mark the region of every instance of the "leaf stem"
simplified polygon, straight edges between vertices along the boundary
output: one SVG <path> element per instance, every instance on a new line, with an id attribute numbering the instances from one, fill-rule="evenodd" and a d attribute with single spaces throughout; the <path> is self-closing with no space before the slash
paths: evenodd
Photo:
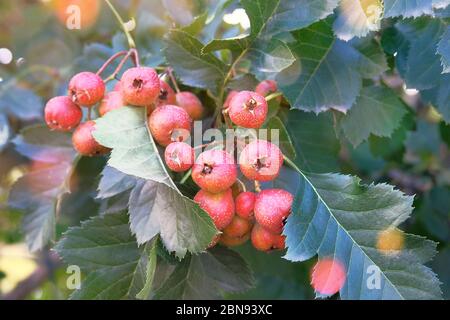
<path id="1" fill-rule="evenodd" d="M 105 0 L 105 1 L 110 8 L 116 18 L 120 24 L 124 32 L 128 42 L 130 49 L 136 48 L 136 44 L 129 31 L 126 27 L 125 23 L 120 15 L 116 9 L 113 5 L 110 0 Z"/>
<path id="2" fill-rule="evenodd" d="M 299 172 L 301 172 L 301 171 L 297 166 L 291 159 L 284 155 L 283 154 L 283 158 L 286 163 L 293 169 Z"/>
<path id="3" fill-rule="evenodd" d="M 180 184 L 184 184 L 188 179 L 192 173 L 192 169 L 189 169 L 180 181 Z"/>
<path id="4" fill-rule="evenodd" d="M 269 95 L 265 98 L 267 102 L 268 102 L 281 96 L 282 96 L 282 93 L 280 92 L 277 92 L 273 93 Z"/>
<path id="5" fill-rule="evenodd" d="M 177 93 L 180 93 L 180 89 L 179 88 L 176 80 L 173 74 L 173 69 L 170 67 L 168 67 L 167 70 L 167 74 L 168 74 L 171 81 L 174 86 Z"/>

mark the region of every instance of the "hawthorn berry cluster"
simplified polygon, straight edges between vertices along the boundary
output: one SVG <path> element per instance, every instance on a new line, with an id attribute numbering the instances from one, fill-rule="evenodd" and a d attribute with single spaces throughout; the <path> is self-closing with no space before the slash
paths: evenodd
<path id="1" fill-rule="evenodd" d="M 198 97 L 193 93 L 180 91 L 169 68 L 164 72 L 169 74 L 176 91 L 151 68 L 139 66 L 137 51 L 130 51 L 112 56 L 97 73 L 81 72 L 70 79 L 67 96 L 53 97 L 45 106 L 45 120 L 50 129 L 67 132 L 74 130 L 72 137 L 73 145 L 77 152 L 85 156 L 103 155 L 111 151 L 94 140 L 95 121 L 91 120 L 91 109 L 98 104 L 98 114 L 102 117 L 109 112 L 125 105 L 147 108 L 148 127 L 153 139 L 164 149 L 164 157 L 167 167 L 174 172 L 184 172 L 191 170 L 192 179 L 201 189 L 193 199 L 209 214 L 218 230 L 223 232 L 211 242 L 210 248 L 219 242 L 227 246 L 237 246 L 251 239 L 253 245 L 257 250 L 266 251 L 284 248 L 284 236 L 281 235 L 284 223 L 291 210 L 293 197 L 289 192 L 279 189 L 259 190 L 255 193 L 237 188 L 238 182 L 238 166 L 243 176 L 256 183 L 269 181 L 278 177 L 283 161 L 283 154 L 275 144 L 265 140 L 255 140 L 245 145 L 239 157 L 238 165 L 230 153 L 220 149 L 210 149 L 203 152 L 195 159 L 195 149 L 186 142 L 191 132 L 193 120 L 200 120 L 204 115 L 204 107 Z M 267 80 L 260 83 L 254 91 L 230 91 L 223 107 L 223 115 L 229 126 L 235 125 L 240 127 L 258 129 L 263 125 L 267 117 L 268 107 L 266 96 L 277 91 L 277 84 L 273 81 Z M 111 91 L 106 93 L 105 82 L 115 78 L 123 64 L 133 53 L 135 57 L 135 67 L 126 70 L 118 82 Z M 106 65 L 121 54 L 125 56 L 113 75 L 104 80 L 100 76 Z M 88 119 L 82 123 L 83 115 L 82 108 L 88 108 Z"/>

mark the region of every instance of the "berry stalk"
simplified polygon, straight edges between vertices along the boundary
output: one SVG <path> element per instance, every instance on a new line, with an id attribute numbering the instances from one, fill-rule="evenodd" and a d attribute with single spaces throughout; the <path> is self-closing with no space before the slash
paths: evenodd
<path id="1" fill-rule="evenodd" d="M 136 48 L 136 44 L 129 31 L 126 27 L 125 23 L 120 15 L 113 5 L 110 1 L 111 0 L 105 0 L 105 1 L 110 8 L 113 13 L 120 24 L 126 36 L 130 49 L 132 49 Z"/>

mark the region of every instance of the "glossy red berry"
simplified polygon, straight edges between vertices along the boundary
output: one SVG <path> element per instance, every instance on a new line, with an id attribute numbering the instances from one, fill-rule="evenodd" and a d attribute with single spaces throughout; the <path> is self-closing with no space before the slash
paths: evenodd
<path id="1" fill-rule="evenodd" d="M 72 101 L 81 106 L 91 107 L 101 101 L 105 93 L 105 85 L 101 77 L 94 73 L 90 72 L 81 72 L 76 75 L 70 80 L 69 85 L 69 96 L 71 97 Z"/>
<path id="2" fill-rule="evenodd" d="M 239 126 L 247 128 L 259 128 L 262 126 L 266 119 L 268 111 L 268 105 L 264 97 L 259 94 L 255 92 L 249 91 L 241 91 L 232 98 L 229 104 L 228 112 L 229 116 L 233 123 Z"/>
<path id="3" fill-rule="evenodd" d="M 182 172 L 186 171 L 190 169 L 194 163 L 195 158 L 195 154 L 194 150 L 191 146 L 186 143 L 182 142 L 172 142 L 166 147 L 165 152 L 165 161 L 167 165 L 172 171 L 177 172 Z"/>
<path id="4" fill-rule="evenodd" d="M 177 105 L 175 92 L 174 91 L 166 81 L 160 80 L 160 93 L 158 97 L 158 99 L 156 103 L 156 106 L 167 105 L 165 104 L 173 105 Z"/>
<path id="5" fill-rule="evenodd" d="M 279 148 L 274 144 L 265 140 L 254 140 L 245 147 L 242 151 L 239 158 L 240 171 L 250 180 L 265 181 L 269 181 L 274 179 L 278 176 L 283 163 L 283 155 Z"/>
<path id="6" fill-rule="evenodd" d="M 285 248 L 285 236 L 278 234 L 273 233 L 258 224 L 253 227 L 251 234 L 251 238 L 252 244 L 257 250 L 266 252 L 273 250 L 281 250 Z"/>
<path id="7" fill-rule="evenodd" d="M 199 155 L 192 169 L 192 178 L 199 187 L 211 193 L 220 193 L 230 188 L 237 181 L 237 168 L 233 158 L 230 154 L 222 150 L 207 150 Z"/>
<path id="8" fill-rule="evenodd" d="M 264 80 L 258 84 L 255 90 L 257 93 L 265 97 L 266 97 L 271 94 L 276 93 L 278 90 L 277 83 L 273 80 Z M 280 96 L 275 99 L 279 102 L 281 101 L 281 96 Z"/>
<path id="9" fill-rule="evenodd" d="M 176 94 L 176 105 L 177 105 L 181 107 L 185 110 L 186 110 L 193 120 L 200 120 L 203 116 L 204 112 L 204 108 L 201 102 L 198 98 L 197 96 L 190 92 L 180 92 Z"/>
<path id="10" fill-rule="evenodd" d="M 160 79 L 154 69 L 147 67 L 136 67 L 128 69 L 122 76 L 121 81 L 121 90 L 124 100 L 131 105 L 145 107 L 150 105 L 156 102 L 160 94 Z"/>
<path id="11" fill-rule="evenodd" d="M 74 103 L 69 97 L 65 96 L 61 96 L 53 98 L 47 102 L 44 112 L 45 112 L 45 120 L 49 128 L 53 130 L 64 131 L 69 131 L 76 127 L 80 122 L 82 118 L 82 112 L 79 106 Z"/>
<path id="12" fill-rule="evenodd" d="M 242 218 L 245 219 L 249 220 L 253 219 L 254 215 L 254 207 L 256 199 L 256 194 L 252 192 L 242 192 L 237 196 L 235 201 L 236 209 L 236 214 Z"/>
<path id="13" fill-rule="evenodd" d="M 210 193 L 204 190 L 199 191 L 194 198 L 194 201 L 198 203 L 202 209 L 206 211 L 209 214 L 218 230 L 222 230 L 228 226 L 232 221 L 234 216 L 234 212 L 235 208 L 233 199 L 231 189 L 229 189 L 221 193 Z"/>
<path id="14" fill-rule="evenodd" d="M 101 145 L 94 139 L 93 134 L 95 130 L 95 121 L 88 121 L 79 125 L 73 134 L 72 139 L 73 145 L 76 151 L 80 154 L 84 156 L 97 156 L 106 154 L 111 150 Z"/>
<path id="15" fill-rule="evenodd" d="M 112 91 L 108 93 L 107 93 L 103 99 L 99 107 L 99 112 L 100 116 L 104 116 L 107 113 L 113 110 L 115 110 L 124 106 L 125 104 L 122 95 L 120 91 Z"/>
<path id="16" fill-rule="evenodd" d="M 244 219 L 239 216 L 235 215 L 231 223 L 224 229 L 223 230 L 223 234 L 229 237 L 235 238 L 237 237 L 241 237 L 250 232 L 253 224 L 248 220 Z"/>
<path id="17" fill-rule="evenodd" d="M 287 191 L 280 189 L 268 189 L 260 192 L 257 196 L 254 210 L 255 218 L 258 224 L 270 231 L 274 233 L 281 233 L 286 220 L 290 213 L 293 201 L 293 195 Z"/>
<path id="18" fill-rule="evenodd" d="M 181 142 L 186 140 L 189 136 L 191 128 L 192 120 L 184 109 L 173 105 L 162 105 L 164 106 L 157 107 L 151 114 L 149 118 L 149 128 L 153 137 L 161 146 L 166 147 L 172 142 L 176 141 Z"/>

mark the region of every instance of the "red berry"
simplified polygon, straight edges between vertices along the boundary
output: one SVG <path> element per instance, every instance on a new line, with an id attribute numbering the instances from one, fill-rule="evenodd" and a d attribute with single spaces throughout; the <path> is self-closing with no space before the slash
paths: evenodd
<path id="1" fill-rule="evenodd" d="M 117 81 L 114 86 L 112 91 L 121 91 L 121 82 L 119 81 Z"/>
<path id="2" fill-rule="evenodd" d="M 112 91 L 108 93 L 107 93 L 103 99 L 99 107 L 99 112 L 100 116 L 104 116 L 107 113 L 113 110 L 120 108 L 125 105 L 121 94 L 120 91 Z"/>
<path id="3" fill-rule="evenodd" d="M 241 91 L 232 98 L 229 104 L 228 113 L 232 122 L 239 126 L 247 128 L 259 128 L 262 126 L 266 119 L 268 111 L 268 106 L 267 102 L 264 97 L 259 94 L 255 92 L 249 91 Z"/>
<path id="4" fill-rule="evenodd" d="M 264 80 L 258 84 L 255 90 L 257 93 L 265 97 L 273 93 L 276 93 L 278 90 L 277 83 L 273 80 Z M 277 97 L 276 99 L 279 103 L 281 100 L 281 96 L 279 97 Z"/>
<path id="5" fill-rule="evenodd" d="M 241 192 L 237 197 L 235 201 L 236 209 L 236 214 L 242 218 L 245 219 L 249 220 L 253 218 L 254 214 L 253 212 L 256 199 L 256 197 L 255 193 L 251 192 Z"/>
<path id="6" fill-rule="evenodd" d="M 251 222 L 236 215 L 235 215 L 231 223 L 224 229 L 223 230 L 223 234 L 229 237 L 241 237 L 250 232 L 252 228 L 252 222 Z"/>
<path id="7" fill-rule="evenodd" d="M 95 156 L 102 155 L 107 153 L 111 150 L 99 144 L 94 138 L 92 134 L 95 129 L 95 121 L 87 121 L 87 122 L 80 124 L 73 134 L 72 139 L 73 145 L 77 152 L 84 156 Z"/>
<path id="8" fill-rule="evenodd" d="M 203 117 L 204 109 L 204 108 L 201 102 L 198 98 L 197 96 L 190 92 L 180 92 L 176 94 L 176 104 L 186 110 L 193 120 L 199 120 Z"/>
<path id="9" fill-rule="evenodd" d="M 207 150 L 199 155 L 193 167 L 192 174 L 192 178 L 194 181 L 200 188 L 212 193 L 220 193 L 230 188 L 237 180 L 237 169 L 233 157 L 228 153 L 222 150 Z"/>
<path id="10" fill-rule="evenodd" d="M 250 237 L 250 232 L 247 233 L 240 237 L 232 237 L 225 235 L 227 234 L 222 234 L 219 242 L 223 245 L 229 247 L 234 247 L 239 246 L 247 242 Z"/>
<path id="11" fill-rule="evenodd" d="M 144 107 L 156 102 L 160 94 L 160 80 L 154 69 L 147 67 L 137 67 L 128 69 L 122 76 L 121 81 L 121 90 L 124 100 L 129 104 Z"/>
<path id="12" fill-rule="evenodd" d="M 239 162 L 241 171 L 249 180 L 265 181 L 269 181 L 274 179 L 278 176 L 283 163 L 283 155 L 279 148 L 276 145 L 264 140 L 255 140 L 247 145 L 242 151 L 240 155 Z"/>
<path id="13" fill-rule="evenodd" d="M 90 72 L 81 72 L 76 75 L 70 80 L 69 85 L 69 95 L 75 103 L 81 106 L 91 107 L 101 101 L 105 93 L 105 85 L 101 77 L 94 73 Z"/>
<path id="14" fill-rule="evenodd" d="M 281 233 L 286 220 L 291 211 L 293 200 L 292 194 L 287 191 L 280 189 L 268 189 L 261 191 L 257 196 L 254 211 L 256 221 L 263 227 L 274 233 Z"/>
<path id="15" fill-rule="evenodd" d="M 273 233 L 259 225 L 260 224 L 256 224 L 253 228 L 251 234 L 251 240 L 253 245 L 257 250 L 266 252 L 269 251 L 279 249 L 281 250 L 285 248 L 285 236 L 278 234 Z"/>
<path id="16" fill-rule="evenodd" d="M 78 106 L 68 97 L 64 96 L 60 96 L 51 99 L 47 103 L 45 107 L 45 120 L 49 128 L 60 131 L 69 131 L 77 126 L 80 122 L 82 118 L 82 112 L 79 106 Z"/>
<path id="17" fill-rule="evenodd" d="M 151 114 L 149 118 L 149 128 L 153 137 L 161 146 L 165 147 L 174 141 L 182 142 L 188 138 L 190 133 L 192 120 L 184 109 L 173 105 L 162 105 L 164 106 L 157 107 Z"/>
<path id="18" fill-rule="evenodd" d="M 168 104 L 172 105 L 176 105 L 176 98 L 174 90 L 171 88 L 169 84 L 162 80 L 160 80 L 160 91 L 156 105 L 159 106 Z"/>
<path id="19" fill-rule="evenodd" d="M 183 172 L 189 170 L 192 166 L 194 162 L 195 157 L 195 153 L 193 148 L 189 145 L 183 142 L 173 142 L 167 146 L 165 150 L 165 161 L 167 165 L 172 171 L 177 172 Z"/>
<path id="20" fill-rule="evenodd" d="M 328 257 L 327 258 L 319 259 L 313 268 L 313 271 L 311 277 L 311 283 L 315 291 L 323 295 L 334 295 L 342 288 L 345 283 L 347 276 L 345 267 L 339 260 Z"/>
<path id="21" fill-rule="evenodd" d="M 238 91 L 233 90 L 229 92 L 227 96 L 223 105 L 223 109 L 227 109 L 229 106 L 230 102 L 235 95 L 239 93 Z"/>
<path id="22" fill-rule="evenodd" d="M 231 189 L 229 189 L 224 192 L 214 194 L 208 192 L 204 190 L 199 191 L 194 198 L 195 202 L 199 203 L 200 207 L 208 213 L 212 219 L 217 229 L 222 230 L 230 224 L 234 216 L 234 212 L 235 208 L 233 199 Z"/>

